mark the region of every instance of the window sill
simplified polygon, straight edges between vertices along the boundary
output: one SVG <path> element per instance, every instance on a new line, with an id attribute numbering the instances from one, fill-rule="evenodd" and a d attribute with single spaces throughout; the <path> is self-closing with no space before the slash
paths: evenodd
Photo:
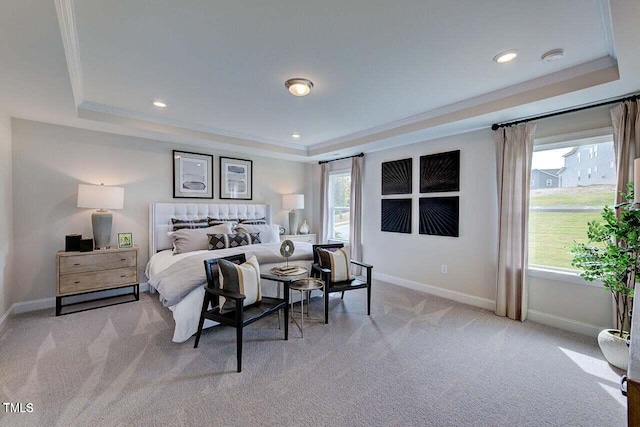
<path id="1" fill-rule="evenodd" d="M 538 278 L 580 285 L 602 288 L 603 286 L 602 282 L 589 282 L 580 277 L 576 270 L 538 266 L 532 266 L 534 265 L 528 267 L 528 276 Z"/>

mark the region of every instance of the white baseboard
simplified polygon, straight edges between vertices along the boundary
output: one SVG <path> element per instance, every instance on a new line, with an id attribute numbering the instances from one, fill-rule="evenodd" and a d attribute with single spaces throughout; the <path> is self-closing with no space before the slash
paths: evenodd
<path id="1" fill-rule="evenodd" d="M 401 278 L 381 273 L 374 272 L 373 277 L 374 279 L 386 282 L 414 290 L 423 292 L 459 302 L 466 304 L 491 310 L 495 310 L 495 301 L 488 299 L 438 287 Z"/>
<path id="2" fill-rule="evenodd" d="M 0 319 L 0 330 L 1 332 L 10 316 L 22 313 L 46 309 L 54 308 L 56 304 L 56 298 L 53 297 L 14 303 Z M 140 292 L 147 292 L 149 289 L 149 284 L 146 282 L 140 284 L 139 289 Z M 93 298 L 89 295 L 79 295 L 78 297 L 88 301 Z M 114 293 L 114 297 L 116 295 L 114 291 L 118 290 L 108 290 L 104 293 Z M 104 296 L 110 296 L 109 294 Z"/>
<path id="3" fill-rule="evenodd" d="M 553 327 L 594 337 L 597 337 L 600 331 L 607 328 L 578 321 L 563 317 L 558 316 L 529 309 L 527 312 L 527 320 Z"/>

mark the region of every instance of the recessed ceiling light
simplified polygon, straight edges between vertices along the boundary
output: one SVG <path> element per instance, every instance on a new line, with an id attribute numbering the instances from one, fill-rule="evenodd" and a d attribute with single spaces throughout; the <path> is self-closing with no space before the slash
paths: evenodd
<path id="1" fill-rule="evenodd" d="M 543 54 L 541 58 L 541 60 L 545 61 L 546 62 L 552 62 L 563 59 L 564 53 L 564 49 L 554 49 Z"/>
<path id="2" fill-rule="evenodd" d="M 305 96 L 309 94 L 311 90 L 314 86 L 310 80 L 302 78 L 294 78 L 286 81 L 285 84 L 286 87 L 292 95 L 302 97 L 300 96 Z"/>
<path id="3" fill-rule="evenodd" d="M 153 103 L 153 105 L 159 108 L 166 108 L 167 106 L 167 104 L 159 100 L 155 100 L 151 103 Z"/>
<path id="4" fill-rule="evenodd" d="M 299 139 L 301 137 L 300 133 L 296 132 L 292 132 L 294 133 L 291 133 L 291 137 L 294 139 Z"/>
<path id="5" fill-rule="evenodd" d="M 517 57 L 517 51 L 513 50 L 509 50 L 496 54 L 493 58 L 494 61 L 501 64 L 509 62 L 513 60 Z"/>

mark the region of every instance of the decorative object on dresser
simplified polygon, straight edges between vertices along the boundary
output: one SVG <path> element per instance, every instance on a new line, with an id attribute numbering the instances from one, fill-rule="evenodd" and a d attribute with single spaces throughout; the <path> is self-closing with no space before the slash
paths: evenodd
<path id="1" fill-rule="evenodd" d="M 174 185 L 173 198 L 188 198 L 213 199 L 214 195 L 213 190 L 213 155 L 173 150 L 173 175 Z"/>
<path id="2" fill-rule="evenodd" d="M 459 196 L 453 196 L 451 197 L 431 197 L 419 199 L 419 234 L 459 237 Z"/>
<path id="3" fill-rule="evenodd" d="M 405 194 L 412 194 L 412 161 L 411 157 L 406 159 L 386 162 L 382 162 L 382 174 L 381 172 L 382 182 L 381 186 L 382 190 L 382 195 Z"/>
<path id="4" fill-rule="evenodd" d="M 89 253 L 58 251 L 56 259 L 57 280 L 56 297 L 56 316 L 69 313 L 62 313 L 62 308 L 78 304 L 74 303 L 63 305 L 63 298 L 77 295 L 127 287 L 133 288 L 131 295 L 134 299 L 125 301 L 121 301 L 99 306 L 101 307 L 139 300 L 138 261 L 138 249 L 134 247 L 125 249 L 113 249 L 99 250 Z M 114 298 L 116 297 L 97 298 L 95 301 Z M 118 299 L 124 295 L 117 295 Z M 71 312 L 84 311 L 85 309 Z"/>
<path id="5" fill-rule="evenodd" d="M 286 210 L 290 210 L 289 215 L 289 233 L 292 235 L 298 235 L 298 215 L 295 209 L 304 209 L 304 194 L 286 194 L 282 196 L 282 208 Z"/>
<path id="6" fill-rule="evenodd" d="M 420 158 L 420 193 L 443 192 L 460 191 L 460 150 L 454 151 L 422 156 Z"/>
<path id="7" fill-rule="evenodd" d="M 76 251 L 80 251 L 80 242 L 82 238 L 83 237 L 79 234 L 72 234 L 65 236 L 65 251 L 67 252 Z"/>
<path id="8" fill-rule="evenodd" d="M 224 157 L 220 157 L 220 199 L 252 200 L 252 161 L 240 159 Z"/>
<path id="9" fill-rule="evenodd" d="M 110 247 L 112 223 L 112 214 L 106 209 L 123 209 L 124 193 L 124 188 L 105 186 L 104 184 L 96 185 L 78 184 L 78 190 L 77 207 L 82 208 L 93 208 L 98 210 L 92 214 L 92 225 L 95 248 L 100 249 L 105 249 Z"/>
<path id="10" fill-rule="evenodd" d="M 381 231 L 411 234 L 411 215 L 412 199 L 408 198 L 406 199 L 382 199 L 381 208 Z"/>
<path id="11" fill-rule="evenodd" d="M 300 234 L 305 235 L 309 233 L 310 229 L 305 219 L 303 222 L 303 223 L 300 228 Z"/>
<path id="12" fill-rule="evenodd" d="M 133 236 L 131 232 L 126 232 L 128 233 L 118 233 L 118 248 L 130 248 L 134 246 Z"/>
<path id="13" fill-rule="evenodd" d="M 304 234 L 292 235 L 284 234 L 279 236 L 281 241 L 290 240 L 294 242 L 304 242 L 312 244 L 316 244 L 317 243 L 316 238 L 316 234 Z"/>
<path id="14" fill-rule="evenodd" d="M 79 245 L 79 252 L 90 252 L 94 250 L 94 241 L 91 237 L 86 239 L 81 239 Z"/>

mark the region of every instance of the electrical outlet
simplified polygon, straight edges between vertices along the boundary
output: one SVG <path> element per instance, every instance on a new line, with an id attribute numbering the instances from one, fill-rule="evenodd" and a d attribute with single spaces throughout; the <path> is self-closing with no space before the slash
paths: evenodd
<path id="1" fill-rule="evenodd" d="M 441 267 L 441 274 L 445 274 L 446 276 L 447 272 L 447 266 L 446 264 L 442 264 Z"/>

